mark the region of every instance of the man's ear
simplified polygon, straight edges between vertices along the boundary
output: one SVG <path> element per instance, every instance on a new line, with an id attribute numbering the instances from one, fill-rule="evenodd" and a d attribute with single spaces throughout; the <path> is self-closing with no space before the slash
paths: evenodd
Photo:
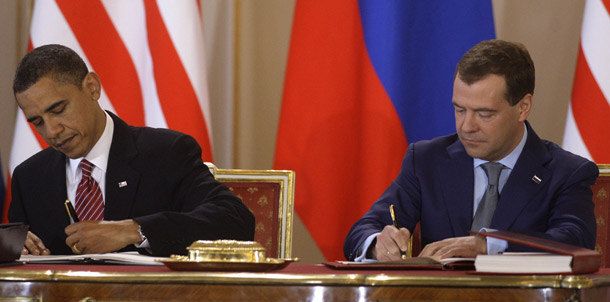
<path id="1" fill-rule="evenodd" d="M 100 98 L 101 94 L 101 83 L 98 75 L 94 72 L 89 72 L 85 77 L 82 82 L 82 86 L 85 91 L 90 94 L 91 98 L 95 101 L 96 101 Z"/>
<path id="2" fill-rule="evenodd" d="M 519 120 L 520 122 L 524 122 L 527 118 L 528 117 L 531 110 L 533 101 L 533 95 L 528 93 L 522 98 L 516 106 L 518 106 L 519 112 Z"/>

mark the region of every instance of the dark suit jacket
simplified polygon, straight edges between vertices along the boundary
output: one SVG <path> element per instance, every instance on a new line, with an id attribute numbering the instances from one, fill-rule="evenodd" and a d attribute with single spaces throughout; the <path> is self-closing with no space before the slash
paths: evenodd
<path id="1" fill-rule="evenodd" d="M 453 134 L 427 141 L 421 141 L 409 145 L 402 164 L 402 169 L 397 178 L 364 216 L 353 225 L 344 243 L 344 255 L 351 260 L 360 255 L 363 242 L 367 237 L 382 230 L 384 226 L 393 224 L 388 210 L 390 204 L 395 204 L 397 211 L 397 221 L 412 232 L 417 222 L 421 222 L 421 235 L 422 245 L 452 237 L 467 236 L 473 220 L 474 177 L 473 160 L 466 152 L 457 135 Z M 593 249 L 595 244 L 596 228 L 591 188 L 599 173 L 597 166 L 592 162 L 562 149 L 555 144 L 539 138 L 527 122 L 528 137 L 523 150 L 502 191 L 490 228 L 519 232 Z M 509 245 L 509 251 L 521 250 L 523 248 Z M 533 180 L 534 175 L 541 179 L 540 184 Z"/>
<path id="2" fill-rule="evenodd" d="M 243 240 L 254 240 L 254 217 L 245 205 L 221 183 L 217 182 L 201 159 L 201 148 L 192 137 L 172 130 L 130 126 L 110 112 L 115 125 L 107 168 L 104 220 L 119 220 L 132 218 L 139 223 L 150 244 L 153 255 L 186 254 L 186 247 L 196 240 L 232 239 Z M 69 218 L 64 206 L 67 197 L 66 180 L 66 155 L 48 147 L 20 164 L 14 171 L 12 183 L 12 199 L 9 211 L 9 221 L 29 223 L 31 232 L 40 237 L 53 254 L 72 254 L 70 247 L 66 246 L 64 229 L 69 223 Z M 119 182 L 127 181 L 127 186 L 119 187 Z"/>

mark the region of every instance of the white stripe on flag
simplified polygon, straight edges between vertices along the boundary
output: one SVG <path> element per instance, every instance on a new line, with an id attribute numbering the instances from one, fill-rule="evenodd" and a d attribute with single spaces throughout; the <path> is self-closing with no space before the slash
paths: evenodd
<path id="1" fill-rule="evenodd" d="M 196 1 L 184 1 L 180 5 L 176 5 L 176 1 L 160 0 L 157 1 L 160 13 L 182 63 L 194 89 L 202 111 L 209 134 L 212 133 L 208 93 L 203 30 L 199 8 Z"/>
<path id="2" fill-rule="evenodd" d="M 563 148 L 566 150 L 592 160 L 592 158 L 579 132 L 572 112 L 572 107 L 570 103 L 568 110 L 567 118 L 566 122 L 566 126 L 563 139 Z"/>
<path id="3" fill-rule="evenodd" d="M 167 128 L 167 123 L 161 107 L 157 92 L 156 82 L 153 73 L 153 65 L 150 50 L 148 46 L 144 5 L 141 1 L 129 1 L 103 0 L 103 4 L 129 53 L 137 72 L 144 103 L 145 121 L 147 126 L 163 128 Z M 140 26 L 133 26 L 138 23 Z"/>

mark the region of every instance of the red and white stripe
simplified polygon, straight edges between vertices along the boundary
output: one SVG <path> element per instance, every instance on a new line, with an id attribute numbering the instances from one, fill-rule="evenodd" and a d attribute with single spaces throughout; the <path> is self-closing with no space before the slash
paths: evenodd
<path id="1" fill-rule="evenodd" d="M 602 164 L 610 163 L 610 109 L 610 0 L 587 0 L 585 6 L 579 53 L 578 57 L 571 102 L 568 112 L 563 142 L 563 148 Z"/>
<path id="2" fill-rule="evenodd" d="M 204 161 L 212 161 L 211 130 L 202 22 L 198 0 L 126 0 L 35 0 L 30 35 L 30 49 L 47 44 L 61 44 L 71 48 L 81 55 L 90 69 L 99 74 L 102 82 L 102 93 L 99 103 L 105 109 L 115 113 L 131 125 L 169 128 L 192 135 L 202 146 Z M 8 167 L 12 172 L 18 164 L 48 146 L 27 122 L 20 110 L 17 115 L 15 133 Z"/>

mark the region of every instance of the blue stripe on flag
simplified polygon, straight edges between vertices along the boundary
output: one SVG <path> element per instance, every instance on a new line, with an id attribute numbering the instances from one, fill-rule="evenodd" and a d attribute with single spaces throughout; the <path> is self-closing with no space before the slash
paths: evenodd
<path id="1" fill-rule="evenodd" d="M 453 109 L 451 104 L 454 74 L 456 65 L 463 54 L 475 44 L 495 37 L 492 9 L 490 1 L 453 1 L 359 0 L 359 5 L 367 51 L 378 76 L 398 113 L 409 143 L 455 132 Z"/>

